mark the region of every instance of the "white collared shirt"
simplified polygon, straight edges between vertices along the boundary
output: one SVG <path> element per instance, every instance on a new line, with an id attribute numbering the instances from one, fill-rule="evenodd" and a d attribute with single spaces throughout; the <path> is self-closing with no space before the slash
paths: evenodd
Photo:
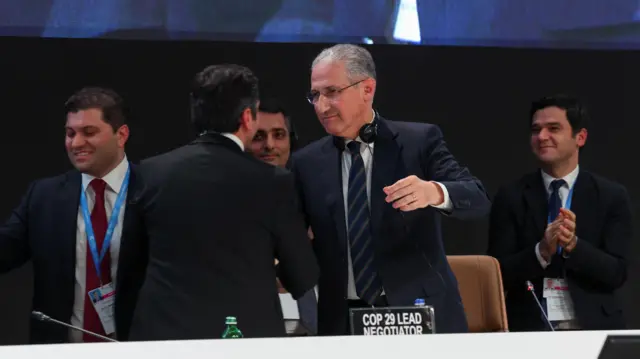
<path id="1" fill-rule="evenodd" d="M 575 184 L 579 173 L 579 165 L 574 170 L 562 178 L 566 182 L 563 186 L 559 188 L 558 192 L 562 203 L 562 208 L 566 208 L 567 201 L 569 193 Z M 544 186 L 547 194 L 547 199 L 552 193 L 552 189 L 550 188 L 552 181 L 557 179 L 541 170 L 541 174 L 543 181 Z M 540 264 L 545 269 L 550 263 L 545 260 L 540 253 L 539 246 L 540 244 L 538 243 L 535 248 L 536 256 Z"/>
<path id="2" fill-rule="evenodd" d="M 241 149 L 243 152 L 245 148 L 243 142 L 235 135 L 231 133 L 221 133 L 221 135 L 226 137 L 230 139 L 236 143 Z"/>
<path id="3" fill-rule="evenodd" d="M 362 143 L 360 147 L 360 153 L 365 167 L 366 177 L 366 183 L 367 199 L 371 207 L 371 180 L 373 163 L 374 143 L 365 144 L 359 137 L 355 140 Z M 348 182 L 352 159 L 350 151 L 346 148 L 342 155 L 342 184 L 345 214 L 345 223 L 348 231 L 348 190 L 349 184 Z M 349 242 L 347 242 L 348 278 L 347 297 L 351 300 L 355 300 L 359 299 L 356 289 Z M 444 195 L 444 203 L 434 207 L 439 209 L 448 210 L 452 210 L 452 204 L 446 187 L 440 183 L 436 182 L 442 190 Z M 382 191 L 382 188 L 376 188 L 375 191 Z M 351 142 L 351 140 L 346 140 L 345 145 Z M 374 118 L 375 120 L 375 111 Z"/>
<path id="4" fill-rule="evenodd" d="M 75 278 L 74 301 L 72 317 L 70 321 L 72 325 L 82 328 L 84 315 L 84 303 L 88 291 L 96 288 L 86 288 L 86 281 L 87 239 L 83 215 L 80 207 L 78 207 L 76 238 L 76 255 Z M 107 184 L 105 192 L 105 203 L 107 218 L 109 220 L 119 192 L 122 186 L 129 164 L 126 154 L 118 166 L 102 178 Z M 114 230 L 109 249 L 111 261 L 111 273 L 112 283 L 115 284 L 123 222 L 126 205 L 126 201 L 124 201 L 118 217 L 118 221 Z M 88 185 L 96 177 L 83 173 L 82 176 L 82 187 L 85 191 L 90 214 L 95 202 L 95 194 L 92 187 Z M 70 336 L 71 342 L 82 342 L 82 333 L 74 330 L 70 330 Z"/>

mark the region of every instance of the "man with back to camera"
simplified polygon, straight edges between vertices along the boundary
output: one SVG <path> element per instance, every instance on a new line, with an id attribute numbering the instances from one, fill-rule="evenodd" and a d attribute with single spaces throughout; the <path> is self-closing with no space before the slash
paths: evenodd
<path id="1" fill-rule="evenodd" d="M 604 330 L 625 329 L 623 314 L 614 294 L 626 281 L 628 266 L 627 258 L 632 236 L 632 219 L 629 196 L 624 186 L 580 168 L 579 154 L 587 139 L 588 111 L 576 98 L 556 94 L 533 102 L 530 113 L 531 123 L 531 148 L 540 165 L 540 169 L 502 187 L 495 196 L 489 228 L 489 255 L 496 257 L 500 262 L 506 297 L 506 302 L 510 331 L 529 331 L 550 330 L 548 323 L 528 289 L 534 290 L 551 325 L 557 330 Z M 561 304 L 569 309 L 556 310 Z M 534 285 L 530 289 L 527 281 Z"/>
<path id="2" fill-rule="evenodd" d="M 191 95 L 192 122 L 199 136 L 196 140 L 175 150 L 143 161 L 139 171 L 146 181 L 138 203 L 148 236 L 139 239 L 148 242 L 148 253 L 139 253 L 137 257 L 149 257 L 149 262 L 131 326 L 131 340 L 168 340 L 221 338 L 227 316 L 235 316 L 245 338 L 286 336 L 275 280 L 274 257 L 279 260 L 279 279 L 296 300 L 317 283 L 318 268 L 302 217 L 298 211 L 293 176 L 288 171 L 262 162 L 245 153 L 256 132 L 256 115 L 259 97 L 258 80 L 249 69 L 236 65 L 215 65 L 206 68 L 195 77 Z"/>
<path id="3" fill-rule="evenodd" d="M 129 296 L 116 295 L 115 327 L 103 324 L 89 296 L 90 291 L 103 287 L 105 294 L 114 289 L 120 290 L 123 278 L 136 275 L 123 268 L 119 262 L 120 246 L 137 235 L 137 223 L 131 211 L 131 199 L 136 179 L 134 167 L 126 158 L 125 145 L 129 137 L 129 130 L 126 124 L 122 99 L 113 91 L 100 88 L 85 88 L 72 95 L 66 102 L 65 146 L 69 158 L 75 169 L 60 175 L 35 181 L 31 184 L 21 202 L 4 225 L 0 226 L 0 272 L 6 272 L 21 266 L 29 260 L 33 260 L 34 278 L 34 291 L 32 308 L 53 318 L 99 334 L 112 336 L 115 328 L 118 338 L 125 336 L 135 299 L 135 288 L 131 288 Z M 29 343 L 94 342 L 96 338 L 55 324 L 31 321 Z M 113 322 L 112 316 L 104 319 Z"/>
<path id="4" fill-rule="evenodd" d="M 375 306 L 398 306 L 413 305 L 416 298 L 424 298 L 427 305 L 434 305 L 437 331 L 445 333 L 469 331 L 455 278 L 446 259 L 441 236 L 440 217 L 442 213 L 461 219 L 480 218 L 489 212 L 490 202 L 481 183 L 457 163 L 446 147 L 440 129 L 432 124 L 388 121 L 374 111 L 372 105 L 376 84 L 375 64 L 369 52 L 361 46 L 340 44 L 322 51 L 313 62 L 311 72 L 311 91 L 308 98 L 328 135 L 293 154 L 292 170 L 296 177 L 302 207 L 315 236 L 313 244 L 322 273 L 318 290 L 318 332 L 322 335 L 342 335 L 349 332 L 348 309 Z"/>
<path id="5" fill-rule="evenodd" d="M 256 157 L 268 163 L 284 168 L 288 166 L 291 152 L 297 149 L 297 135 L 293 129 L 292 121 L 284 107 L 274 99 L 265 99 L 260 102 L 257 117 L 257 131 L 251 143 L 249 150 Z M 314 335 L 317 331 L 317 300 L 314 291 L 307 291 L 296 303 L 299 320 L 285 320 L 288 335 Z M 278 281 L 279 291 L 286 296 L 286 292 Z M 283 312 L 287 304 L 282 303 Z M 286 298 L 281 297 L 281 301 Z"/>

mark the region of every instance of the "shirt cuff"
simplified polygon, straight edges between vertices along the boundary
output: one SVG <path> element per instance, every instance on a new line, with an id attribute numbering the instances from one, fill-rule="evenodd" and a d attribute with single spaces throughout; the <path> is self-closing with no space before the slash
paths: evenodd
<path id="1" fill-rule="evenodd" d="M 535 247 L 535 253 L 538 260 L 542 268 L 545 269 L 550 263 L 545 260 L 540 253 L 539 247 L 540 243 L 537 243 Z"/>
<path id="2" fill-rule="evenodd" d="M 453 208 L 447 188 L 443 184 L 434 181 L 442 190 L 444 199 L 443 203 L 442 203 L 438 205 L 434 205 L 435 208 L 451 212 Z"/>

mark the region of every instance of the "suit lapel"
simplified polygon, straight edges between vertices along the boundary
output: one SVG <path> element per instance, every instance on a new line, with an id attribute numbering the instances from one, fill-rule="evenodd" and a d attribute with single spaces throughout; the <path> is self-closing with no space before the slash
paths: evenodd
<path id="1" fill-rule="evenodd" d="M 545 231 L 547 224 L 548 217 L 547 193 L 544 187 L 542 178 L 539 172 L 537 171 L 534 173 L 530 174 L 525 185 L 524 196 L 526 212 L 525 220 L 532 220 L 536 238 L 540 237 Z"/>
<path id="2" fill-rule="evenodd" d="M 130 232 L 127 230 L 136 224 L 135 219 L 135 210 L 128 210 L 130 207 L 135 206 L 136 202 L 137 190 L 136 186 L 137 182 L 136 180 L 135 165 L 129 162 L 130 169 L 129 182 L 125 201 L 126 205 L 124 209 L 124 216 L 122 228 L 122 239 L 124 241 L 125 233 Z"/>
<path id="3" fill-rule="evenodd" d="M 121 243 L 120 247 L 124 248 L 123 242 L 130 240 L 129 237 L 134 237 L 138 235 L 137 230 L 138 227 L 137 214 L 135 207 L 137 202 L 138 190 L 136 186 L 138 182 L 135 170 L 135 166 L 133 163 L 129 163 L 130 169 L 130 174 L 128 187 L 125 201 L 126 205 L 124 209 L 124 216 L 122 226 Z M 123 256 L 118 256 L 121 261 Z M 122 271 L 118 271 L 119 274 Z"/>
<path id="4" fill-rule="evenodd" d="M 386 203 L 384 199 L 386 196 L 382 190 L 385 186 L 393 184 L 396 180 L 396 170 L 402 148 L 395 140 L 398 133 L 390 128 L 384 119 L 378 116 L 378 133 L 375 141 L 373 153 L 373 164 L 371 180 L 371 219 L 373 236 L 377 237 L 380 227 Z M 342 178 L 342 154 L 332 141 L 327 141 L 323 148 L 323 155 L 318 160 L 318 168 L 324 168 L 326 173 L 323 177 L 327 181 L 323 187 L 329 189 L 325 197 L 325 204 L 330 211 L 337 231 L 337 236 L 340 241 L 342 248 L 346 248 L 343 244 L 347 243 L 347 237 L 343 190 L 343 181 L 348 180 Z"/>
<path id="5" fill-rule="evenodd" d="M 345 216 L 344 201 L 342 179 L 341 153 L 336 147 L 332 141 L 327 141 L 323 148 L 323 154 L 318 160 L 317 168 L 323 168 L 326 174 L 320 178 L 325 178 L 326 183 L 322 186 L 328 190 L 324 198 L 325 203 L 331 214 L 337 231 L 337 237 L 340 242 L 340 248 L 346 248 L 347 238 Z"/>
<path id="6" fill-rule="evenodd" d="M 81 174 L 75 170 L 67 174 L 57 194 L 56 205 L 55 207 L 57 220 L 55 222 L 57 227 L 52 239 L 60 242 L 62 275 L 61 282 L 67 288 L 60 288 L 68 299 L 69 306 L 69 310 L 72 310 L 73 300 L 73 290 L 75 278 L 76 254 L 76 240 L 77 220 L 81 187 Z"/>
<path id="7" fill-rule="evenodd" d="M 372 232 L 375 238 L 379 232 L 382 220 L 382 216 L 385 208 L 392 206 L 385 201 L 386 194 L 382 191 L 384 187 L 393 184 L 397 179 L 396 173 L 397 165 L 402 162 L 399 159 L 403 147 L 395 141 L 398 133 L 389 128 L 387 121 L 378 116 L 378 133 L 374 144 L 373 159 L 373 164 L 371 180 L 371 214 Z"/>
<path id="8" fill-rule="evenodd" d="M 597 219 L 597 212 L 596 210 L 598 201 L 597 192 L 593 187 L 593 183 L 590 179 L 589 174 L 586 172 L 580 171 L 576 181 L 574 187 L 570 209 L 576 216 L 576 234 L 581 238 L 589 238 L 588 232 L 591 223 L 595 223 Z"/>

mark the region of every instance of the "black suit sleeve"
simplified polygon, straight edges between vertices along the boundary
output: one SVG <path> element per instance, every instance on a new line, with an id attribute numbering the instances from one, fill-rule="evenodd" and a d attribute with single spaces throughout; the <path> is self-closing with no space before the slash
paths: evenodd
<path id="1" fill-rule="evenodd" d="M 632 225 L 632 212 L 631 205 L 627 191 L 623 188 L 616 192 L 615 199 L 608 208 L 602 234 L 602 248 L 598 248 L 586 239 L 578 239 L 577 245 L 565 261 L 566 269 L 574 272 L 578 275 L 599 283 L 603 289 L 612 290 L 619 288 L 624 284 L 627 278 L 628 263 L 627 259 L 633 234 Z M 576 226 L 580 225 L 580 218 L 576 218 Z"/>
<path id="2" fill-rule="evenodd" d="M 293 174 L 294 178 L 294 185 L 296 193 L 295 203 L 298 211 L 302 215 L 304 222 L 306 228 L 310 227 L 310 222 L 305 210 L 304 195 L 302 187 L 302 183 L 300 181 L 300 177 L 297 171 L 295 160 L 295 156 L 291 156 L 290 160 L 288 164 L 288 170 Z"/>
<path id="3" fill-rule="evenodd" d="M 426 149 L 423 162 L 423 168 L 429 179 L 443 184 L 446 188 L 453 206 L 452 217 L 463 219 L 468 218 L 475 218 L 484 216 L 490 211 L 491 203 L 485 190 L 481 182 L 471 174 L 467 168 L 460 166 L 448 149 L 444 140 L 443 135 L 438 126 L 433 125 L 427 127 L 425 143 L 431 144 Z"/>
<path id="4" fill-rule="evenodd" d="M 120 320 L 116 325 L 118 341 L 128 341 L 130 325 L 135 311 L 138 295 L 144 281 L 148 260 L 148 239 L 144 227 L 140 221 L 134 231 L 122 241 L 120 252 L 119 269 L 117 286 L 118 306 L 116 306 L 116 320 Z"/>
<path id="5" fill-rule="evenodd" d="M 143 207 L 145 203 L 141 198 L 141 176 L 136 174 L 136 187 L 132 187 L 128 196 L 128 202 L 125 212 L 125 221 L 119 255 L 119 265 L 116 286 L 117 299 L 115 308 L 116 322 L 116 333 L 118 341 L 128 341 L 131 322 L 134 314 L 139 292 L 143 284 L 149 259 L 148 237 L 145 225 Z"/>
<path id="6" fill-rule="evenodd" d="M 295 187 L 292 173 L 281 172 L 276 177 L 276 182 L 278 187 L 273 222 L 273 234 L 276 242 L 276 257 L 279 261 L 277 272 L 279 278 L 284 287 L 296 300 L 318 283 L 319 269 L 312 247 L 303 218 L 298 208 Z"/>
<path id="7" fill-rule="evenodd" d="M 28 228 L 29 204 L 36 184 L 34 183 L 29 186 L 26 194 L 23 197 L 18 207 L 14 209 L 8 220 L 0 228 L 0 273 L 4 273 L 21 266 L 29 260 L 31 256 L 31 252 L 28 237 Z"/>
<path id="8" fill-rule="evenodd" d="M 515 290 L 525 288 L 526 281 L 543 275 L 544 270 L 540 264 L 535 253 L 535 244 L 519 250 L 518 245 L 519 242 L 516 229 L 517 224 L 509 198 L 507 189 L 501 188 L 497 193 L 494 199 L 490 214 L 488 246 L 488 255 L 493 256 L 499 261 L 505 290 Z"/>

